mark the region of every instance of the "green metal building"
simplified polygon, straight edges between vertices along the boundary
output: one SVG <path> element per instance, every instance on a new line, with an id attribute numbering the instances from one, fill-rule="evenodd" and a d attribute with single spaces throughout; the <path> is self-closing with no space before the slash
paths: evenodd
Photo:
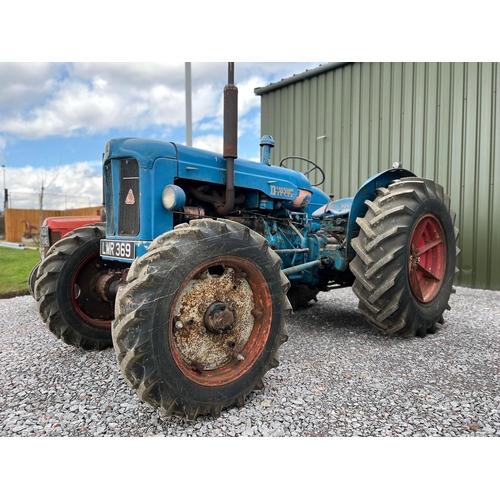
<path id="1" fill-rule="evenodd" d="M 283 157 L 294 155 L 311 159 L 325 170 L 326 180 L 321 189 L 337 198 L 353 196 L 362 183 L 371 176 L 390 167 L 396 160 L 420 177 L 430 178 L 442 185 L 451 198 L 452 208 L 457 214 L 456 225 L 460 231 L 459 244 L 461 251 L 458 262 L 459 272 L 456 283 L 462 286 L 500 291 L 500 95 L 500 72 L 498 63 L 363 63 L 330 63 L 255 90 L 261 98 L 261 133 L 272 135 L 276 143 L 271 161 L 278 165 Z M 311 164 L 288 160 L 285 165 L 303 171 L 309 170 Z"/>

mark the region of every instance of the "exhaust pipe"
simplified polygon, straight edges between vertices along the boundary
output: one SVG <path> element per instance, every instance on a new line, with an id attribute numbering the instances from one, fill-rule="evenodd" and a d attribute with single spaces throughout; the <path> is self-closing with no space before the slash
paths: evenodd
<path id="1" fill-rule="evenodd" d="M 223 156 L 226 160 L 226 180 L 225 199 L 224 203 L 216 206 L 216 210 L 219 215 L 226 216 L 234 209 L 234 161 L 237 157 L 238 107 L 238 90 L 234 83 L 234 62 L 228 63 L 228 83 L 224 89 L 224 99 L 223 148 Z"/>

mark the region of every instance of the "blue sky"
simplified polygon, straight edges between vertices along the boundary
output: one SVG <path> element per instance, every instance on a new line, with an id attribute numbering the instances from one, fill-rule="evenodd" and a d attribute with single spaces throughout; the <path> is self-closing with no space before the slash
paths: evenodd
<path id="1" fill-rule="evenodd" d="M 20 63 L 0 63 L 0 164 L 5 166 L 5 183 L 10 192 L 10 208 L 36 208 L 42 182 L 45 189 L 44 208 L 60 209 L 100 204 L 101 200 L 101 158 L 106 142 L 113 137 L 134 136 L 186 143 L 185 63 L 129 63 L 125 62 L 107 63 Z M 253 94 L 255 89 L 319 66 L 321 62 L 268 62 L 240 63 L 235 64 L 235 83 L 238 87 L 239 137 L 238 153 L 241 158 L 258 159 L 260 152 L 260 97 Z M 193 146 L 218 152 L 222 152 L 222 129 L 223 89 L 227 82 L 227 63 L 213 62 L 191 62 Z"/>

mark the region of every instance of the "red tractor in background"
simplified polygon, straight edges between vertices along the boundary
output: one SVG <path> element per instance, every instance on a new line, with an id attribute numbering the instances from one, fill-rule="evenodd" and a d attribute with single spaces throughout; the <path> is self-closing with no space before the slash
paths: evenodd
<path id="1" fill-rule="evenodd" d="M 94 224 L 100 222 L 104 219 L 103 215 L 99 216 L 65 216 L 49 217 L 44 220 L 40 230 L 40 258 L 43 260 L 51 246 L 73 230 L 89 224 Z M 28 280 L 28 288 L 31 295 L 34 296 L 34 284 L 37 274 L 37 272 L 40 262 L 31 270 Z"/>

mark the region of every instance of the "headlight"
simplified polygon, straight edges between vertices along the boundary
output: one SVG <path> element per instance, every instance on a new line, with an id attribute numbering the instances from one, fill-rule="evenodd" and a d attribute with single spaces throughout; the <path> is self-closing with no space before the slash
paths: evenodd
<path id="1" fill-rule="evenodd" d="M 163 191 L 162 196 L 162 201 L 163 205 L 167 210 L 172 211 L 177 210 L 184 206 L 186 199 L 186 195 L 182 189 L 178 186 L 170 184 L 166 186 Z"/>

